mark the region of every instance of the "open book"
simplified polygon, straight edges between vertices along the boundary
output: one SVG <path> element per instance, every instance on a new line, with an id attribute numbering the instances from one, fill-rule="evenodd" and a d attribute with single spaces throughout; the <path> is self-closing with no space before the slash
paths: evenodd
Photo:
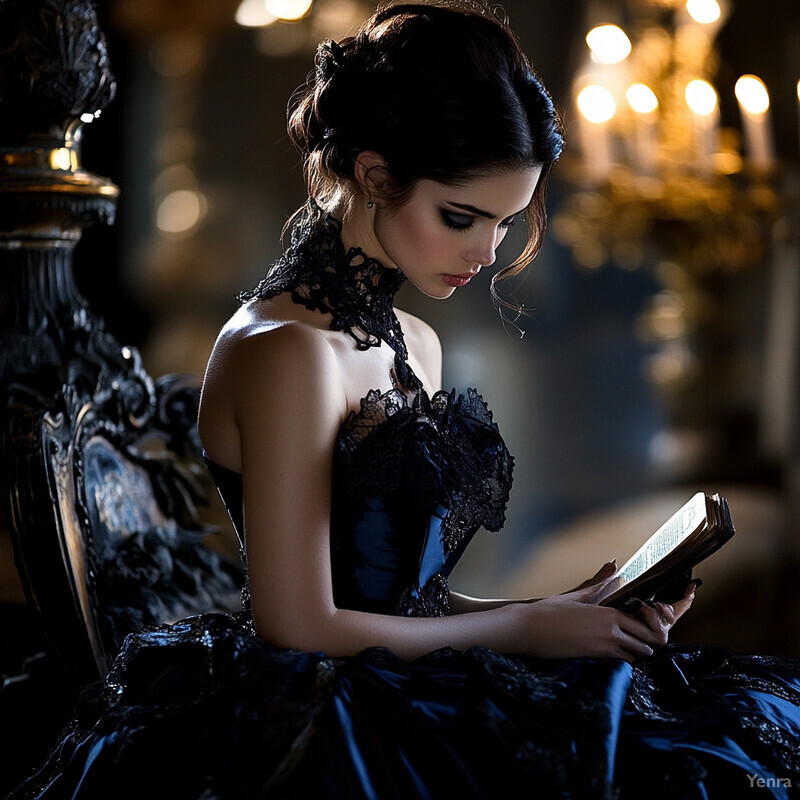
<path id="1" fill-rule="evenodd" d="M 685 587 L 690 579 L 692 568 L 720 548 L 735 534 L 726 500 L 716 494 L 711 496 L 699 491 L 653 534 L 631 558 L 615 573 L 600 604 L 618 607 L 631 598 L 646 600 L 656 599 L 673 602 L 681 598 Z"/>

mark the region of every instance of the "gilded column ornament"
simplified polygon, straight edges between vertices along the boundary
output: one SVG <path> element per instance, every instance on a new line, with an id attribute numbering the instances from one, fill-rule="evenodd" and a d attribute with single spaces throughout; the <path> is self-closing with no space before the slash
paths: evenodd
<path id="1" fill-rule="evenodd" d="M 197 506 L 207 503 L 209 482 L 200 464 L 196 426 L 198 381 L 169 375 L 156 381 L 144 370 L 137 349 L 120 345 L 78 291 L 73 278 L 73 250 L 87 225 L 113 222 L 119 189 L 111 182 L 81 167 L 81 132 L 113 99 L 116 85 L 92 0 L 0 0 L 0 401 L 0 498 L 25 595 L 39 612 L 55 661 L 79 682 L 102 673 L 127 632 L 193 611 L 225 608 L 232 596 L 238 604 L 238 565 L 225 565 L 200 540 L 209 529 L 199 519 Z"/>

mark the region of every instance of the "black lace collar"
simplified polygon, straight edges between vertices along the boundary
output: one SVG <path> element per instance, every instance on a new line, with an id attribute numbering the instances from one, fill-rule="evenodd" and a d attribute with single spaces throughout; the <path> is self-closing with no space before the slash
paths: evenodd
<path id="1" fill-rule="evenodd" d="M 368 256 L 358 247 L 345 251 L 341 238 L 341 222 L 320 208 L 314 200 L 310 200 L 293 222 L 290 245 L 255 290 L 240 295 L 241 301 L 270 298 L 290 290 L 293 301 L 309 309 L 331 314 L 330 329 L 349 333 L 361 351 L 385 343 L 395 351 L 394 383 L 415 393 L 423 387 L 407 363 L 408 354 L 400 324 L 393 307 L 394 297 L 407 279 L 399 269 L 387 268 L 378 260 Z"/>

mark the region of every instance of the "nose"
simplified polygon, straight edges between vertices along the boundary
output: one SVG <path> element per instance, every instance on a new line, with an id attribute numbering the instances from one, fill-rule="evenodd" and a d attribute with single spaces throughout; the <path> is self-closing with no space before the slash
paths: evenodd
<path id="1" fill-rule="evenodd" d="M 493 230 L 490 232 L 480 232 L 470 241 L 468 249 L 464 253 L 464 259 L 471 263 L 475 263 L 485 266 L 490 266 L 494 263 L 496 256 L 496 249 L 499 245 L 499 234 Z"/>

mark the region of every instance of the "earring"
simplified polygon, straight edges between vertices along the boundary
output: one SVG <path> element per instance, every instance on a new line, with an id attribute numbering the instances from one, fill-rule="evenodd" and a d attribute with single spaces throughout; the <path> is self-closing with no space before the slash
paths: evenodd
<path id="1" fill-rule="evenodd" d="M 371 209 L 374 207 L 374 203 L 370 200 L 369 200 L 366 205 L 367 209 Z"/>

